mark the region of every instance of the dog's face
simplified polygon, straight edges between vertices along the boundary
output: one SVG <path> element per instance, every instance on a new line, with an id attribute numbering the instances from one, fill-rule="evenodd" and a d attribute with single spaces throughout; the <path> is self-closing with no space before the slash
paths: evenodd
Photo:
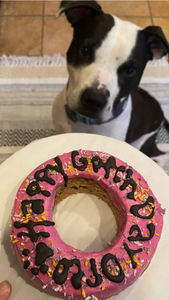
<path id="1" fill-rule="evenodd" d="M 138 85 L 147 62 L 153 58 L 152 52 L 148 44 L 147 36 L 144 31 L 137 26 L 129 22 L 123 21 L 116 17 L 103 13 L 99 13 L 88 17 L 84 17 L 74 25 L 74 33 L 72 42 L 67 53 L 67 59 L 69 76 L 69 80 L 67 86 L 67 102 L 70 109 L 90 118 L 97 119 L 101 122 L 105 122 L 113 117 L 113 113 L 121 98 L 128 96 L 132 89 Z M 79 10 L 84 13 L 85 7 Z M 158 52 L 156 56 L 160 54 Z"/>

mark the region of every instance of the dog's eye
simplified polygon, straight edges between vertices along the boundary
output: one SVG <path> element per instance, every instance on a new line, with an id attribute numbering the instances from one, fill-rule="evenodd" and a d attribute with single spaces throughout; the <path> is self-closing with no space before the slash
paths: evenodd
<path id="1" fill-rule="evenodd" d="M 135 66 L 131 66 L 126 69 L 126 74 L 129 75 L 133 74 L 135 72 L 136 68 Z"/>
<path id="2" fill-rule="evenodd" d="M 82 47 L 82 55 L 85 56 L 90 56 L 92 53 L 92 47 L 90 46 L 86 46 Z"/>

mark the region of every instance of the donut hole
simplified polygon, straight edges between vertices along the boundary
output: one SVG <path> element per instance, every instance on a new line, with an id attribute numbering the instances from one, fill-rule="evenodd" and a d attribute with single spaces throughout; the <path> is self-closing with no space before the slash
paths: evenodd
<path id="1" fill-rule="evenodd" d="M 53 219 L 55 223 L 55 227 L 62 240 L 73 247 L 86 252 L 95 252 L 103 250 L 109 247 L 109 246 L 117 235 L 119 231 L 119 224 L 120 212 L 112 203 L 109 196 L 106 191 L 101 188 L 99 184 L 90 179 L 76 177 L 68 180 L 67 187 L 63 185 L 57 188 L 55 198 L 55 206 L 53 212 Z"/>

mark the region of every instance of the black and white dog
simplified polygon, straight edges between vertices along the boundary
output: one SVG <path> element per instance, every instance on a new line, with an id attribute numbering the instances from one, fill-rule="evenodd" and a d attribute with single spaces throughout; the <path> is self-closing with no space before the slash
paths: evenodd
<path id="1" fill-rule="evenodd" d="M 134 24 L 104 13 L 98 3 L 94 1 L 62 1 L 61 4 L 59 14 L 65 13 L 74 30 L 73 39 L 67 53 L 67 66 L 69 75 L 69 79 L 67 84 L 63 90 L 57 97 L 53 106 L 53 119 L 56 130 L 56 133 L 79 132 L 91 133 L 103 135 L 126 141 L 150 157 L 156 157 L 163 153 L 157 149 L 155 142 L 156 136 L 159 129 L 162 124 L 166 125 L 169 131 L 168 123 L 165 119 L 160 106 L 156 100 L 145 91 L 138 87 L 141 78 L 145 67 L 148 61 L 154 58 L 158 59 L 165 55 L 169 52 L 169 46 L 167 41 L 161 28 L 157 26 L 149 26 L 143 30 Z"/>

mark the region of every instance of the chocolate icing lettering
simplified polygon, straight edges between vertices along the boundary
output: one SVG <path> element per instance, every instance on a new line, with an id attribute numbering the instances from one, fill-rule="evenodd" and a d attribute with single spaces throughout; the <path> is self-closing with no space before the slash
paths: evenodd
<path id="1" fill-rule="evenodd" d="M 48 172 L 49 170 L 53 171 L 54 169 L 55 168 L 51 165 L 47 165 L 46 167 L 40 170 L 35 172 L 34 177 L 37 181 L 43 181 L 48 183 L 52 185 L 55 185 L 55 181 L 50 177 L 48 176 Z"/>
<path id="2" fill-rule="evenodd" d="M 154 215 L 155 206 L 154 205 L 154 201 L 153 197 L 149 196 L 145 202 L 145 203 L 139 205 L 135 205 L 131 206 L 130 211 L 132 214 L 142 219 L 151 219 Z M 147 207 L 145 206 L 149 205 L 151 206 L 152 212 L 150 214 L 146 216 L 140 215 L 138 211 L 142 208 Z"/>
<path id="3" fill-rule="evenodd" d="M 33 213 L 38 214 L 42 214 L 44 211 L 44 205 L 43 207 L 44 200 L 40 199 L 33 200 L 29 200 L 25 199 L 27 200 L 23 200 L 21 204 L 21 209 L 24 217 L 25 215 L 25 218 L 28 213 L 27 206 L 27 205 L 31 204 L 31 208 L 33 212 Z"/>
<path id="4" fill-rule="evenodd" d="M 130 235 L 135 231 L 137 231 L 137 235 L 136 236 L 132 236 L 128 237 L 128 239 L 130 242 L 133 241 L 149 241 L 154 235 L 155 231 L 155 227 L 153 223 L 149 223 L 151 224 L 147 224 L 147 227 L 149 231 L 149 236 L 145 237 L 143 237 L 143 236 L 140 229 L 138 225 L 133 225 L 130 229 L 129 233 Z"/>
<path id="5" fill-rule="evenodd" d="M 25 236 L 31 237 L 30 238 L 32 242 L 36 242 L 39 236 L 40 237 L 49 237 L 50 235 L 49 233 L 45 232 L 40 232 L 36 233 L 34 230 L 34 226 L 42 226 L 40 225 L 47 226 L 53 226 L 56 224 L 53 222 L 49 221 L 35 222 L 31 220 L 30 220 L 26 223 L 14 222 L 14 227 L 17 228 L 21 228 L 26 227 L 28 229 L 29 233 L 23 232 L 19 232 L 17 235 L 18 237 Z"/>
<path id="6" fill-rule="evenodd" d="M 139 253 L 143 251 L 143 249 L 141 248 L 137 249 L 139 250 L 134 250 L 130 249 L 126 243 L 123 243 L 123 245 L 129 256 L 131 260 L 133 270 L 134 269 L 137 267 L 137 263 L 134 261 L 133 256 L 137 253 Z"/>
<path id="7" fill-rule="evenodd" d="M 29 196 L 33 196 L 40 193 L 47 197 L 48 197 L 52 194 L 48 191 L 46 190 L 41 190 L 41 188 L 38 183 L 37 181 L 32 181 L 28 186 L 26 190 L 26 192 Z"/>
<path id="8" fill-rule="evenodd" d="M 40 265 L 44 263 L 47 258 L 53 256 L 54 253 L 52 249 L 48 247 L 45 243 L 42 242 L 38 244 L 36 248 L 36 254 L 35 261 L 35 265 L 39 266 Z"/>
<path id="9" fill-rule="evenodd" d="M 28 256 L 30 253 L 31 252 L 27 249 L 24 249 L 22 252 L 23 257 L 24 256 Z"/>
<path id="10" fill-rule="evenodd" d="M 32 274 L 34 275 L 38 275 L 39 271 L 39 269 L 35 267 L 31 269 Z"/>
<path id="11" fill-rule="evenodd" d="M 56 284 L 63 284 L 66 280 L 68 276 L 68 272 L 69 268 L 75 265 L 78 267 L 78 272 L 73 274 L 73 275 L 71 278 L 71 282 L 74 288 L 77 289 L 81 288 L 82 284 L 81 285 L 81 280 L 84 275 L 84 272 L 82 272 L 80 262 L 78 259 L 75 259 L 69 260 L 65 258 L 64 258 L 60 260 L 56 267 L 56 268 L 53 273 L 53 280 L 54 280 Z M 63 270 L 60 274 L 59 269 L 62 264 L 63 268 Z"/>
<path id="12" fill-rule="evenodd" d="M 102 259 L 101 264 L 102 271 L 105 276 L 111 281 L 118 283 L 122 282 L 123 281 L 125 276 L 120 264 L 117 258 L 113 254 L 109 253 L 107 254 L 105 254 Z M 109 273 L 107 266 L 107 264 L 110 259 L 115 261 L 115 262 L 119 269 L 119 274 L 117 275 L 113 275 Z"/>
<path id="13" fill-rule="evenodd" d="M 117 167 L 115 175 L 113 180 L 114 180 L 115 183 L 120 182 L 122 180 L 118 175 L 117 177 L 118 172 L 125 172 L 125 167 L 124 166 L 121 166 Z"/>
<path id="14" fill-rule="evenodd" d="M 91 287 L 95 287 L 99 286 L 102 282 L 102 276 L 99 274 L 98 274 L 96 266 L 95 259 L 91 258 L 90 261 L 91 265 L 91 269 L 93 273 L 95 280 L 94 284 L 90 279 L 87 279 L 86 281 L 87 285 Z"/>
<path id="15" fill-rule="evenodd" d="M 58 156 L 54 158 L 56 159 L 54 159 L 56 164 L 58 165 L 54 166 L 54 170 L 62 175 L 65 182 L 65 187 L 67 185 L 68 177 L 68 175 L 64 172 L 63 168 L 62 163 L 59 157 Z"/>
<path id="16" fill-rule="evenodd" d="M 83 164 L 81 165 L 77 165 L 75 159 L 76 156 L 80 154 L 79 153 L 78 151 L 72 151 L 71 158 L 72 158 L 72 162 L 75 169 L 76 168 L 78 170 L 83 171 L 85 170 L 88 164 L 88 162 L 86 158 L 82 157 L 79 159 L 79 162 Z"/>
<path id="17" fill-rule="evenodd" d="M 48 266 L 44 264 L 40 266 L 40 272 L 44 274 L 46 274 L 48 270 Z"/>
<path id="18" fill-rule="evenodd" d="M 120 186 L 120 190 L 123 190 L 127 188 L 127 186 L 131 185 L 132 187 L 132 191 L 127 194 L 127 198 L 130 199 L 132 199 L 136 201 L 134 197 L 134 195 L 137 185 L 136 183 L 131 177 L 133 173 L 134 172 L 130 169 L 127 170 L 126 180 L 124 180 L 124 183 Z"/>
<path id="19" fill-rule="evenodd" d="M 30 262 L 27 260 L 25 261 L 24 262 L 24 267 L 22 268 L 26 269 L 30 266 Z"/>
<path id="20" fill-rule="evenodd" d="M 107 161 L 104 163 L 102 159 L 98 156 L 94 156 L 91 160 L 91 161 L 93 165 L 93 169 L 96 174 L 102 166 L 103 167 L 105 171 L 105 176 L 103 176 L 107 179 L 109 178 L 110 170 L 111 168 L 116 169 L 117 169 L 116 164 L 115 158 L 111 156 L 112 157 L 109 157 Z"/>

